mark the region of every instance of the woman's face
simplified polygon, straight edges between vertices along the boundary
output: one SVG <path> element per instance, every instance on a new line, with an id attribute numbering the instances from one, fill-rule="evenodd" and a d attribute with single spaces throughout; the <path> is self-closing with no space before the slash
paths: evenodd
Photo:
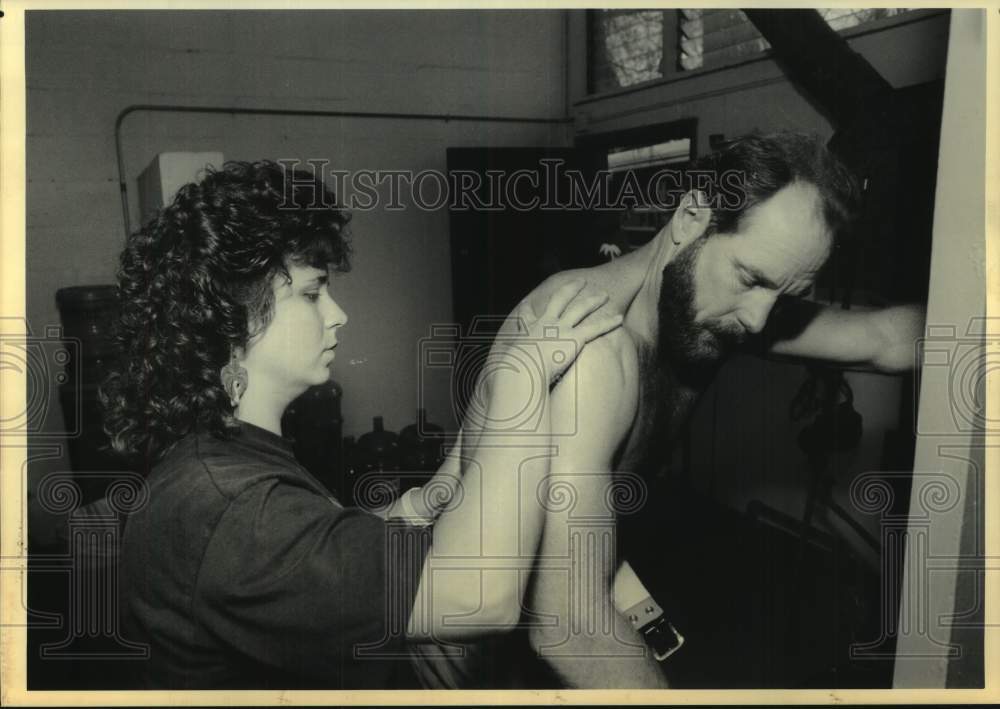
<path id="1" fill-rule="evenodd" d="M 287 268 L 290 282 L 281 273 L 273 280 L 274 302 L 272 318 L 264 331 L 251 338 L 242 364 L 249 371 L 249 389 L 257 389 L 257 395 L 272 396 L 287 403 L 311 386 L 325 382 L 329 377 L 329 366 L 333 361 L 339 327 L 347 323 L 348 317 L 332 298 L 327 272 L 313 267 L 291 265 Z"/>

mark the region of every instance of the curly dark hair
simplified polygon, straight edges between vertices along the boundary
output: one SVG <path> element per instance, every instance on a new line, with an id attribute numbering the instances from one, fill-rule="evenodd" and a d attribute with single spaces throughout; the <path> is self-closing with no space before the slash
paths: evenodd
<path id="1" fill-rule="evenodd" d="M 119 316 L 114 330 L 119 360 L 102 386 L 101 399 L 104 409 L 104 427 L 114 450 L 146 471 L 186 434 L 199 429 L 225 439 L 237 427 L 228 396 L 221 385 L 220 370 L 228 361 L 233 347 L 245 346 L 252 335 L 267 326 L 273 310 L 273 279 L 281 273 L 288 278 L 288 264 L 340 271 L 349 270 L 348 218 L 320 177 L 270 161 L 226 162 L 221 169 L 208 168 L 202 181 L 182 186 L 169 206 L 127 240 L 118 271 Z"/>
<path id="2" fill-rule="evenodd" d="M 857 216 L 861 193 L 856 177 L 815 135 L 791 132 L 778 132 L 769 134 L 752 134 L 727 142 L 718 150 L 694 161 L 688 170 L 688 182 L 705 192 L 712 207 L 711 228 L 714 233 L 736 233 L 745 214 L 755 206 L 765 201 L 786 186 L 796 181 L 811 183 L 818 188 L 822 201 L 825 220 L 835 234 L 844 231 Z"/>

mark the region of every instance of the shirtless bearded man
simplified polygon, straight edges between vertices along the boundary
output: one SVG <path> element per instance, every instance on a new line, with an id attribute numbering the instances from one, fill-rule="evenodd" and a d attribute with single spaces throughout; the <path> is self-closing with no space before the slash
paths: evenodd
<path id="1" fill-rule="evenodd" d="M 522 622 L 533 650 L 544 657 L 566 687 L 666 687 L 664 674 L 623 611 L 632 603 L 623 597 L 646 592 L 627 564 L 618 563 L 610 489 L 626 472 L 641 480 L 655 474 L 698 399 L 728 355 L 746 346 L 787 356 L 863 364 L 877 371 L 899 371 L 913 367 L 914 342 L 923 329 L 924 308 L 910 305 L 871 311 L 834 309 L 804 300 L 833 247 L 835 235 L 850 223 L 859 194 L 855 179 L 815 138 L 791 133 L 742 138 L 693 166 L 706 179 L 684 195 L 668 224 L 644 247 L 600 267 L 556 273 L 520 302 L 503 327 L 516 327 L 517 315 L 543 311 L 554 293 L 573 281 L 608 300 L 596 314 L 621 313 L 624 325 L 589 343 L 550 395 L 551 421 L 571 421 L 572 434 L 559 436 L 547 473 L 547 490 L 571 495 L 572 505 L 548 504 L 540 549 L 520 551 L 531 570 Z M 509 675 L 519 648 L 516 642 L 503 649 L 509 660 L 489 657 L 497 648 L 471 648 L 464 661 L 431 664 L 444 672 L 430 679 L 428 686 L 460 686 L 482 681 L 483 660 Z M 731 185 L 740 185 L 739 198 L 733 203 Z M 521 504 L 535 504 L 528 489 Z M 451 453 L 457 468 L 461 450 Z"/>
<path id="2" fill-rule="evenodd" d="M 851 221 L 859 193 L 853 176 L 814 138 L 793 133 L 742 138 L 697 166 L 713 179 L 686 193 L 670 221 L 650 243 L 624 257 L 595 268 L 560 273 L 549 278 L 525 299 L 535 311 L 543 307 L 554 290 L 573 279 L 586 279 L 587 287 L 610 294 L 606 309 L 625 314 L 624 326 L 587 345 L 574 365 L 576 387 L 557 385 L 553 391 L 552 416 L 576 416 L 576 434 L 562 439 L 550 470 L 550 487 L 563 476 L 579 495 L 574 513 L 603 511 L 613 471 L 632 471 L 646 477 L 656 472 L 698 399 L 727 355 L 745 347 L 789 356 L 861 364 L 878 371 L 899 371 L 914 367 L 914 343 L 923 330 L 924 308 L 904 306 L 871 311 L 843 310 L 802 300 L 831 252 L 835 235 Z M 618 565 L 613 554 L 588 559 L 577 583 L 606 592 L 589 606 L 571 603 L 566 577 L 546 560 L 568 558 L 570 513 L 549 510 L 528 606 L 537 613 L 560 617 L 560 623 L 533 623 L 529 634 L 534 648 L 547 656 L 567 686 L 662 686 L 651 657 L 620 657 L 630 638 L 616 613 L 616 632 L 568 633 L 574 616 L 599 617 L 612 606 L 611 579 Z M 740 175 L 743 197 L 735 209 L 724 209 L 720 183 L 732 184 L 731 175 Z M 615 586 L 632 574 L 626 564 Z"/>

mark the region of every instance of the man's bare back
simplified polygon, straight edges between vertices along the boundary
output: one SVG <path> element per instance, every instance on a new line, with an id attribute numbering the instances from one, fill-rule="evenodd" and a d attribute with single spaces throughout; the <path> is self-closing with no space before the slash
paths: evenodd
<path id="1" fill-rule="evenodd" d="M 616 381 L 621 381 L 622 387 L 616 394 L 622 399 L 611 406 L 604 396 L 596 400 L 585 385 L 577 392 L 581 406 L 599 406 L 605 410 L 631 411 L 630 421 L 623 428 L 618 425 L 608 427 L 623 434 L 611 444 L 615 452 L 613 463 L 618 470 L 634 470 L 643 456 L 645 438 L 653 424 L 653 413 L 656 403 L 642 391 L 641 360 L 653 351 L 653 343 L 633 326 L 633 322 L 626 318 L 623 326 L 588 344 L 586 359 L 578 364 L 578 369 L 586 368 L 596 372 L 616 370 Z M 569 270 L 553 274 L 526 296 L 536 311 L 544 307 L 553 293 L 570 281 L 582 279 L 587 282 L 583 294 L 607 292 L 609 300 L 598 312 L 627 315 L 645 281 L 649 278 L 650 265 L 657 262 L 655 240 L 625 256 L 595 267 Z M 670 392 L 657 392 L 661 395 L 670 396 Z"/>

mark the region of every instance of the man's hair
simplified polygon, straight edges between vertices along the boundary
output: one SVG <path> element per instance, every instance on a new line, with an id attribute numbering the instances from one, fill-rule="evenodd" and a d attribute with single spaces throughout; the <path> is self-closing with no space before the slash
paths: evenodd
<path id="1" fill-rule="evenodd" d="M 719 150 L 696 160 L 689 168 L 689 176 L 706 195 L 712 208 L 711 229 L 719 233 L 736 233 L 749 210 L 765 201 L 793 182 L 800 181 L 817 186 L 822 202 L 824 219 L 834 234 L 841 232 L 855 217 L 859 206 L 860 192 L 857 180 L 850 170 L 824 146 L 817 136 L 791 132 L 778 132 L 764 135 L 753 134 L 728 142 Z"/>
<path id="2" fill-rule="evenodd" d="M 321 178 L 268 161 L 226 163 L 221 170 L 209 169 L 202 181 L 182 186 L 171 204 L 127 240 L 118 271 L 119 314 L 114 331 L 118 358 L 101 390 L 105 429 L 115 450 L 147 469 L 183 436 L 198 428 L 224 438 L 236 428 L 232 408 L 220 380 L 220 369 L 228 362 L 233 347 L 245 346 L 252 335 L 267 325 L 273 312 L 273 282 L 276 276 L 288 277 L 287 264 L 343 271 L 349 269 L 348 215 L 336 207 L 335 197 L 325 189 Z"/>

